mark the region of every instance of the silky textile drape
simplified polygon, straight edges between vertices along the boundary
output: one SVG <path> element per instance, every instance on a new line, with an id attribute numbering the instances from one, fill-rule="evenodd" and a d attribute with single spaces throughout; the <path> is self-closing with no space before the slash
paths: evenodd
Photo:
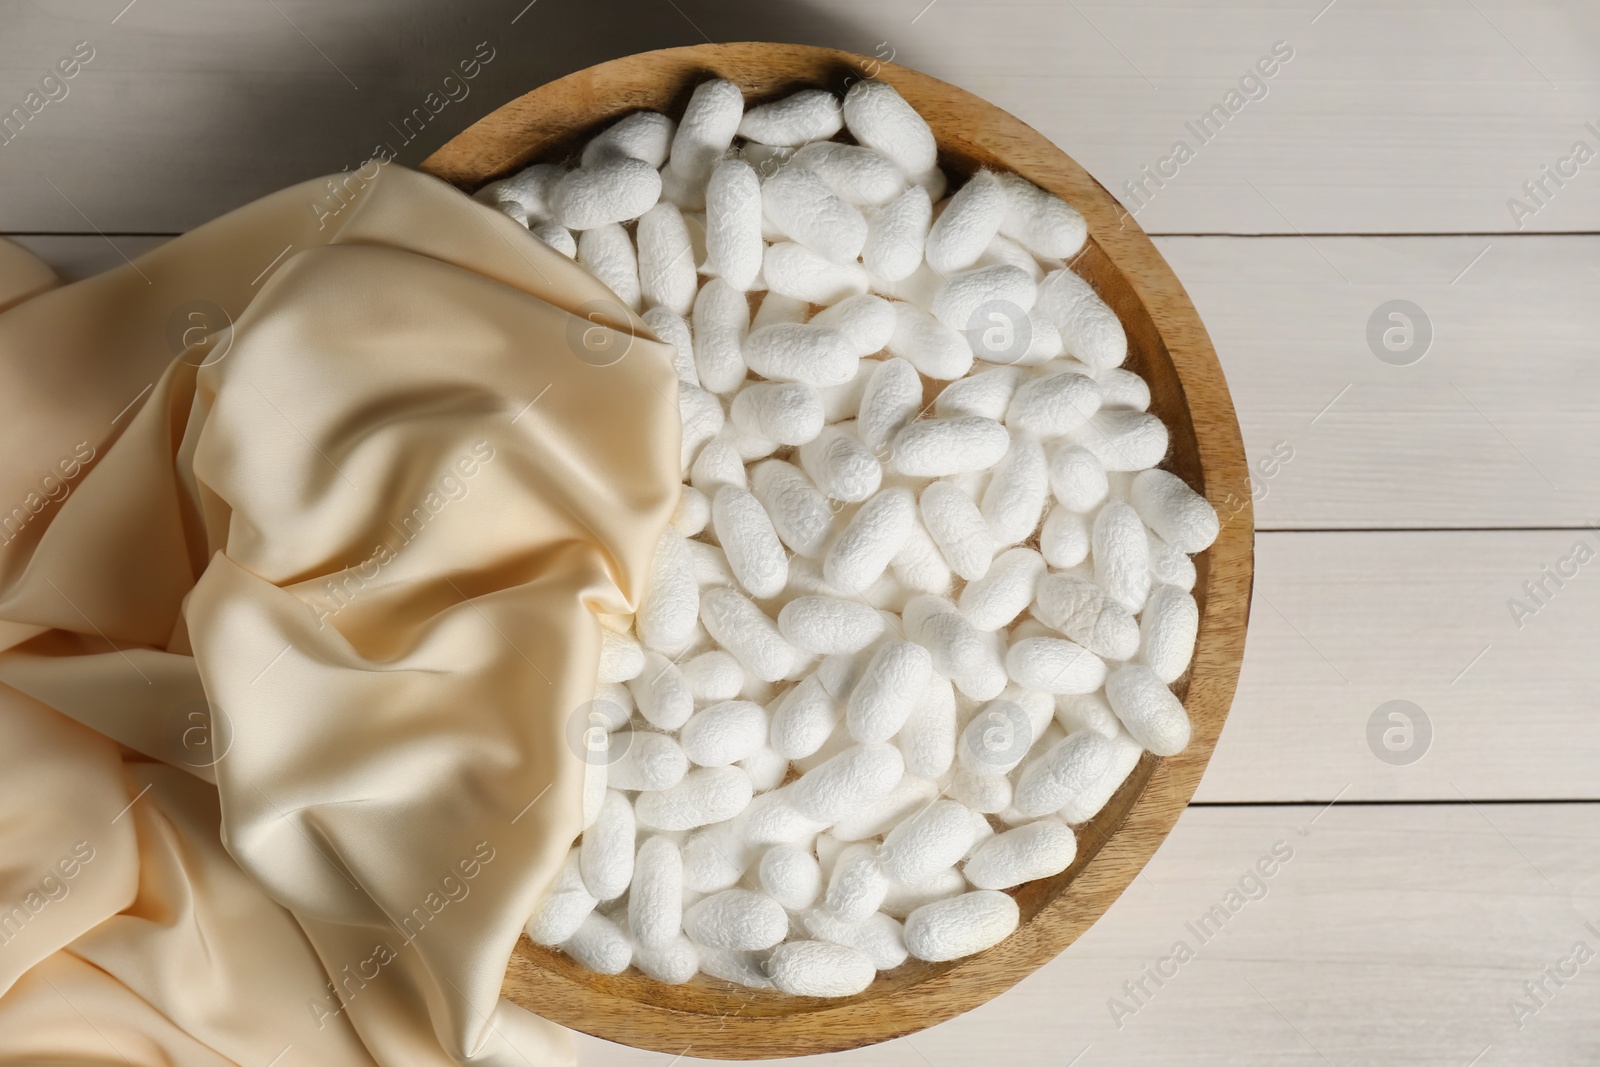
<path id="1" fill-rule="evenodd" d="M 391 165 L 284 189 L 103 275 L 64 287 L 13 245 L 0 258 L 0 1062 L 162 1065 L 545 1065 L 572 1061 L 564 1032 L 498 997 L 512 944 L 580 827 L 582 761 L 568 735 L 593 693 L 601 614 L 632 611 L 679 486 L 676 387 L 668 351 L 592 277 L 508 219 L 429 177 Z"/>

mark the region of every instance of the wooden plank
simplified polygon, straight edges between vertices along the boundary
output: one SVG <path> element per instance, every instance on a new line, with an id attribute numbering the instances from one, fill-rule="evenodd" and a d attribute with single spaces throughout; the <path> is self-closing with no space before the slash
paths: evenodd
<path id="1" fill-rule="evenodd" d="M 460 0 L 446 11 L 422 0 L 325 4 L 304 0 L 223 9 L 202 0 L 164 0 L 159 4 L 98 0 L 86 5 L 14 4 L 0 46 L 0 105 L 9 110 L 80 39 L 97 49 L 65 99 L 45 106 L 6 152 L 6 196 L 0 206 L 0 230 L 178 232 L 290 182 L 360 163 L 483 40 L 497 51 L 464 98 L 439 112 L 400 157 L 411 163 L 504 101 L 571 70 L 630 52 L 707 40 L 775 40 L 822 44 L 893 58 L 987 97 L 1046 133 L 1116 193 L 1188 137 L 1197 152 L 1137 215 L 1150 232 L 1478 232 L 1516 229 L 1506 202 L 1582 138 L 1600 148 L 1600 85 L 1592 61 L 1600 39 L 1600 10 L 1576 0 L 1408 0 L 1344 0 L 1288 5 L 1218 5 L 1207 0 L 1145 0 L 1124 4 L 1011 0 L 982 4 L 896 0 L 867 9 L 852 0 L 819 0 L 788 8 L 726 0 L 630 5 L 618 17 L 596 20 L 583 6 Z M 1583 168 L 1523 223 L 1531 230 L 1600 230 L 1600 161 Z M 1205 145 L 1186 130 L 1281 39 L 1295 56 Z"/>
<path id="2" fill-rule="evenodd" d="M 1208 328 L 1228 378 L 1256 476 L 1256 522 L 1263 529 L 1426 527 L 1580 526 L 1597 517 L 1600 471 L 1590 460 L 1600 442 L 1600 366 L 1594 359 L 1594 337 L 1600 334 L 1600 307 L 1592 297 L 1600 274 L 1600 236 L 1402 238 L 1162 238 L 1156 243 L 1183 281 Z M 1420 306 L 1434 337 L 1421 361 L 1405 367 L 1382 362 L 1368 343 L 1368 324 L 1380 307 L 1399 298 Z M 1271 466 L 1273 455 L 1293 457 L 1280 468 Z"/>
<path id="3" fill-rule="evenodd" d="M 1600 860 L 1592 845 L 1600 831 L 1600 805 L 1336 807 L 1189 810 L 1137 881 L 1081 940 L 1022 984 L 966 1015 L 906 1039 L 847 1053 L 772 1062 L 840 1067 L 968 1067 L 972 1064 L 1076 1065 L 1252 1065 L 1373 1063 L 1443 1067 L 1594 1063 L 1600 1058 L 1600 1034 L 1591 1023 L 1600 1009 L 1600 963 L 1592 960 L 1561 988 L 1544 978 L 1550 996 L 1518 1025 L 1510 1003 L 1582 943 L 1600 954 Z M 665 1067 L 674 1057 L 578 1038 L 579 1060 L 589 1067 Z M 1221 906 L 1276 845 L 1291 858 L 1266 865 L 1273 875 L 1245 885 L 1236 908 L 1204 944 L 1189 927 L 1214 906 Z M 1181 939 L 1194 951 L 1187 962 L 1161 964 Z M 1142 980 L 1151 994 L 1133 1001 L 1123 984 Z M 1111 998 L 1137 1010 L 1113 1022 Z M 1159 987 L 1143 975 L 1160 966 L 1171 976 Z"/>
<path id="4" fill-rule="evenodd" d="M 1594 767 L 1600 764 L 1600 732 L 1594 728 L 1594 693 L 1600 690 L 1595 634 L 1600 621 L 1600 534 L 1593 531 L 1499 531 L 1495 532 L 1283 533 L 1258 536 L 1255 599 L 1238 695 L 1196 799 L 1204 801 L 1371 799 L 1600 798 Z M 1369 722 L 1382 706 L 1397 699 L 1416 705 L 1431 725 L 1431 742 L 1414 732 L 1409 753 L 1426 753 L 1412 763 L 1387 762 L 1378 755 L 1383 732 L 1395 726 L 1390 743 L 1403 746 L 1405 722 L 1381 715 L 1377 747 L 1369 742 Z M 1573 547 L 1581 542 L 1595 558 L 1580 566 Z M 1524 591 L 1525 582 L 1544 583 L 1537 604 Z M 1546 567 L 1577 572 L 1574 578 L 1545 578 Z M 1537 610 L 1530 614 L 1510 610 L 1512 597 Z"/>

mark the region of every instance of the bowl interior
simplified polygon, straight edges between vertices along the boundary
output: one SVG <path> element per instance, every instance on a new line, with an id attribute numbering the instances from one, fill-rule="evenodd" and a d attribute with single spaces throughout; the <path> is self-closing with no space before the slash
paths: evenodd
<path id="1" fill-rule="evenodd" d="M 933 126 L 942 167 L 962 177 L 982 167 L 1014 171 L 1074 204 L 1089 222 L 1090 239 L 1072 265 L 1116 311 L 1129 334 L 1128 362 L 1151 385 L 1152 409 L 1170 429 L 1170 450 L 1162 465 L 1208 497 L 1226 521 L 1216 544 L 1195 558 L 1201 626 L 1192 668 L 1175 688 L 1193 719 L 1193 740 L 1185 753 L 1162 760 L 1147 754 L 1104 810 L 1078 831 L 1078 857 L 1066 872 L 1013 889 L 1023 919 L 1017 933 L 987 951 L 945 964 L 910 960 L 853 997 L 821 1000 L 746 988 L 700 975 L 679 987 L 654 981 L 631 969 L 618 977 L 592 973 L 564 954 L 521 940 L 508 971 L 504 994 L 549 1019 L 600 1037 L 658 1051 L 724 1058 L 758 1058 L 837 1050 L 887 1040 L 942 1021 L 993 997 L 1057 954 L 1085 930 L 1133 879 L 1187 804 L 1218 737 L 1237 679 L 1249 599 L 1252 537 L 1248 479 L 1237 422 L 1211 346 L 1187 296 L 1153 246 L 1109 194 L 1062 152 L 1017 119 L 968 93 L 908 69 L 826 49 L 774 44 L 735 44 L 672 49 L 615 60 L 553 82 L 505 106 L 456 138 L 423 164 L 424 169 L 469 190 L 534 163 L 571 159 L 590 137 L 626 113 L 647 108 L 679 116 L 695 85 L 711 76 L 732 79 L 754 104 L 808 86 L 843 92 L 852 81 L 871 76 L 893 84 Z"/>

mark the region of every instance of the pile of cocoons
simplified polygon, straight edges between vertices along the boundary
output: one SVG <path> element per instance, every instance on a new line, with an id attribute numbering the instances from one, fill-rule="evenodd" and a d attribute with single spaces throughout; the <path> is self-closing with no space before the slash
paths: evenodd
<path id="1" fill-rule="evenodd" d="M 1190 741 L 1189 717 L 1170 687 L 1186 673 L 1199 629 L 1191 555 L 1210 546 L 1220 527 L 1212 507 L 1160 464 L 1169 444 L 1145 381 L 1124 367 L 1128 341 L 1116 314 L 1068 264 L 1087 238 L 1077 210 L 1016 175 L 979 169 L 949 195 L 930 127 L 888 83 L 860 80 L 843 96 L 812 89 L 748 109 L 737 86 L 717 79 L 697 86 L 681 118 L 638 111 L 593 138 L 574 167 L 535 165 L 477 193 L 596 274 L 676 352 L 685 485 L 636 616 L 606 617 L 596 700 L 584 710 L 585 828 L 526 931 L 600 973 L 635 967 L 661 982 L 684 983 L 697 974 L 808 997 L 849 996 L 907 960 L 950 961 L 994 946 L 1018 926 L 1017 886 L 1067 870 L 1077 853 L 1074 828 L 1095 817 L 1146 753 L 1175 755 Z"/>

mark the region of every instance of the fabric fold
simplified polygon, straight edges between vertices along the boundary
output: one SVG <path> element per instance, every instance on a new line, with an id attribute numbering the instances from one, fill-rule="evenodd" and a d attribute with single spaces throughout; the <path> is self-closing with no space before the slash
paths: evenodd
<path id="1" fill-rule="evenodd" d="M 67 287 L 17 283 L 35 294 L 0 314 L 0 506 L 0 625 L 0 704 L 8 734 L 45 731 L 50 755 L 3 768 L 37 784 L 32 801 L 67 813 L 48 833 L 23 827 L 21 790 L 0 814 L 0 909 L 93 828 L 106 842 L 64 902 L 40 911 L 32 956 L 0 946 L 0 1062 L 26 1062 L 57 1053 L 74 1062 L 211 1063 L 547 1064 L 572 1061 L 564 1032 L 498 997 L 506 962 L 526 920 L 580 828 L 583 760 L 568 744 L 569 719 L 592 699 L 602 614 L 631 613 L 642 594 L 654 545 L 678 497 L 679 418 L 670 352 L 600 282 L 504 217 L 432 179 L 388 164 L 358 182 L 335 218 L 313 212 L 333 178 L 287 189 L 177 239 L 127 266 Z M 64 1006 L 108 1027 L 101 1051 L 48 1037 Z"/>

